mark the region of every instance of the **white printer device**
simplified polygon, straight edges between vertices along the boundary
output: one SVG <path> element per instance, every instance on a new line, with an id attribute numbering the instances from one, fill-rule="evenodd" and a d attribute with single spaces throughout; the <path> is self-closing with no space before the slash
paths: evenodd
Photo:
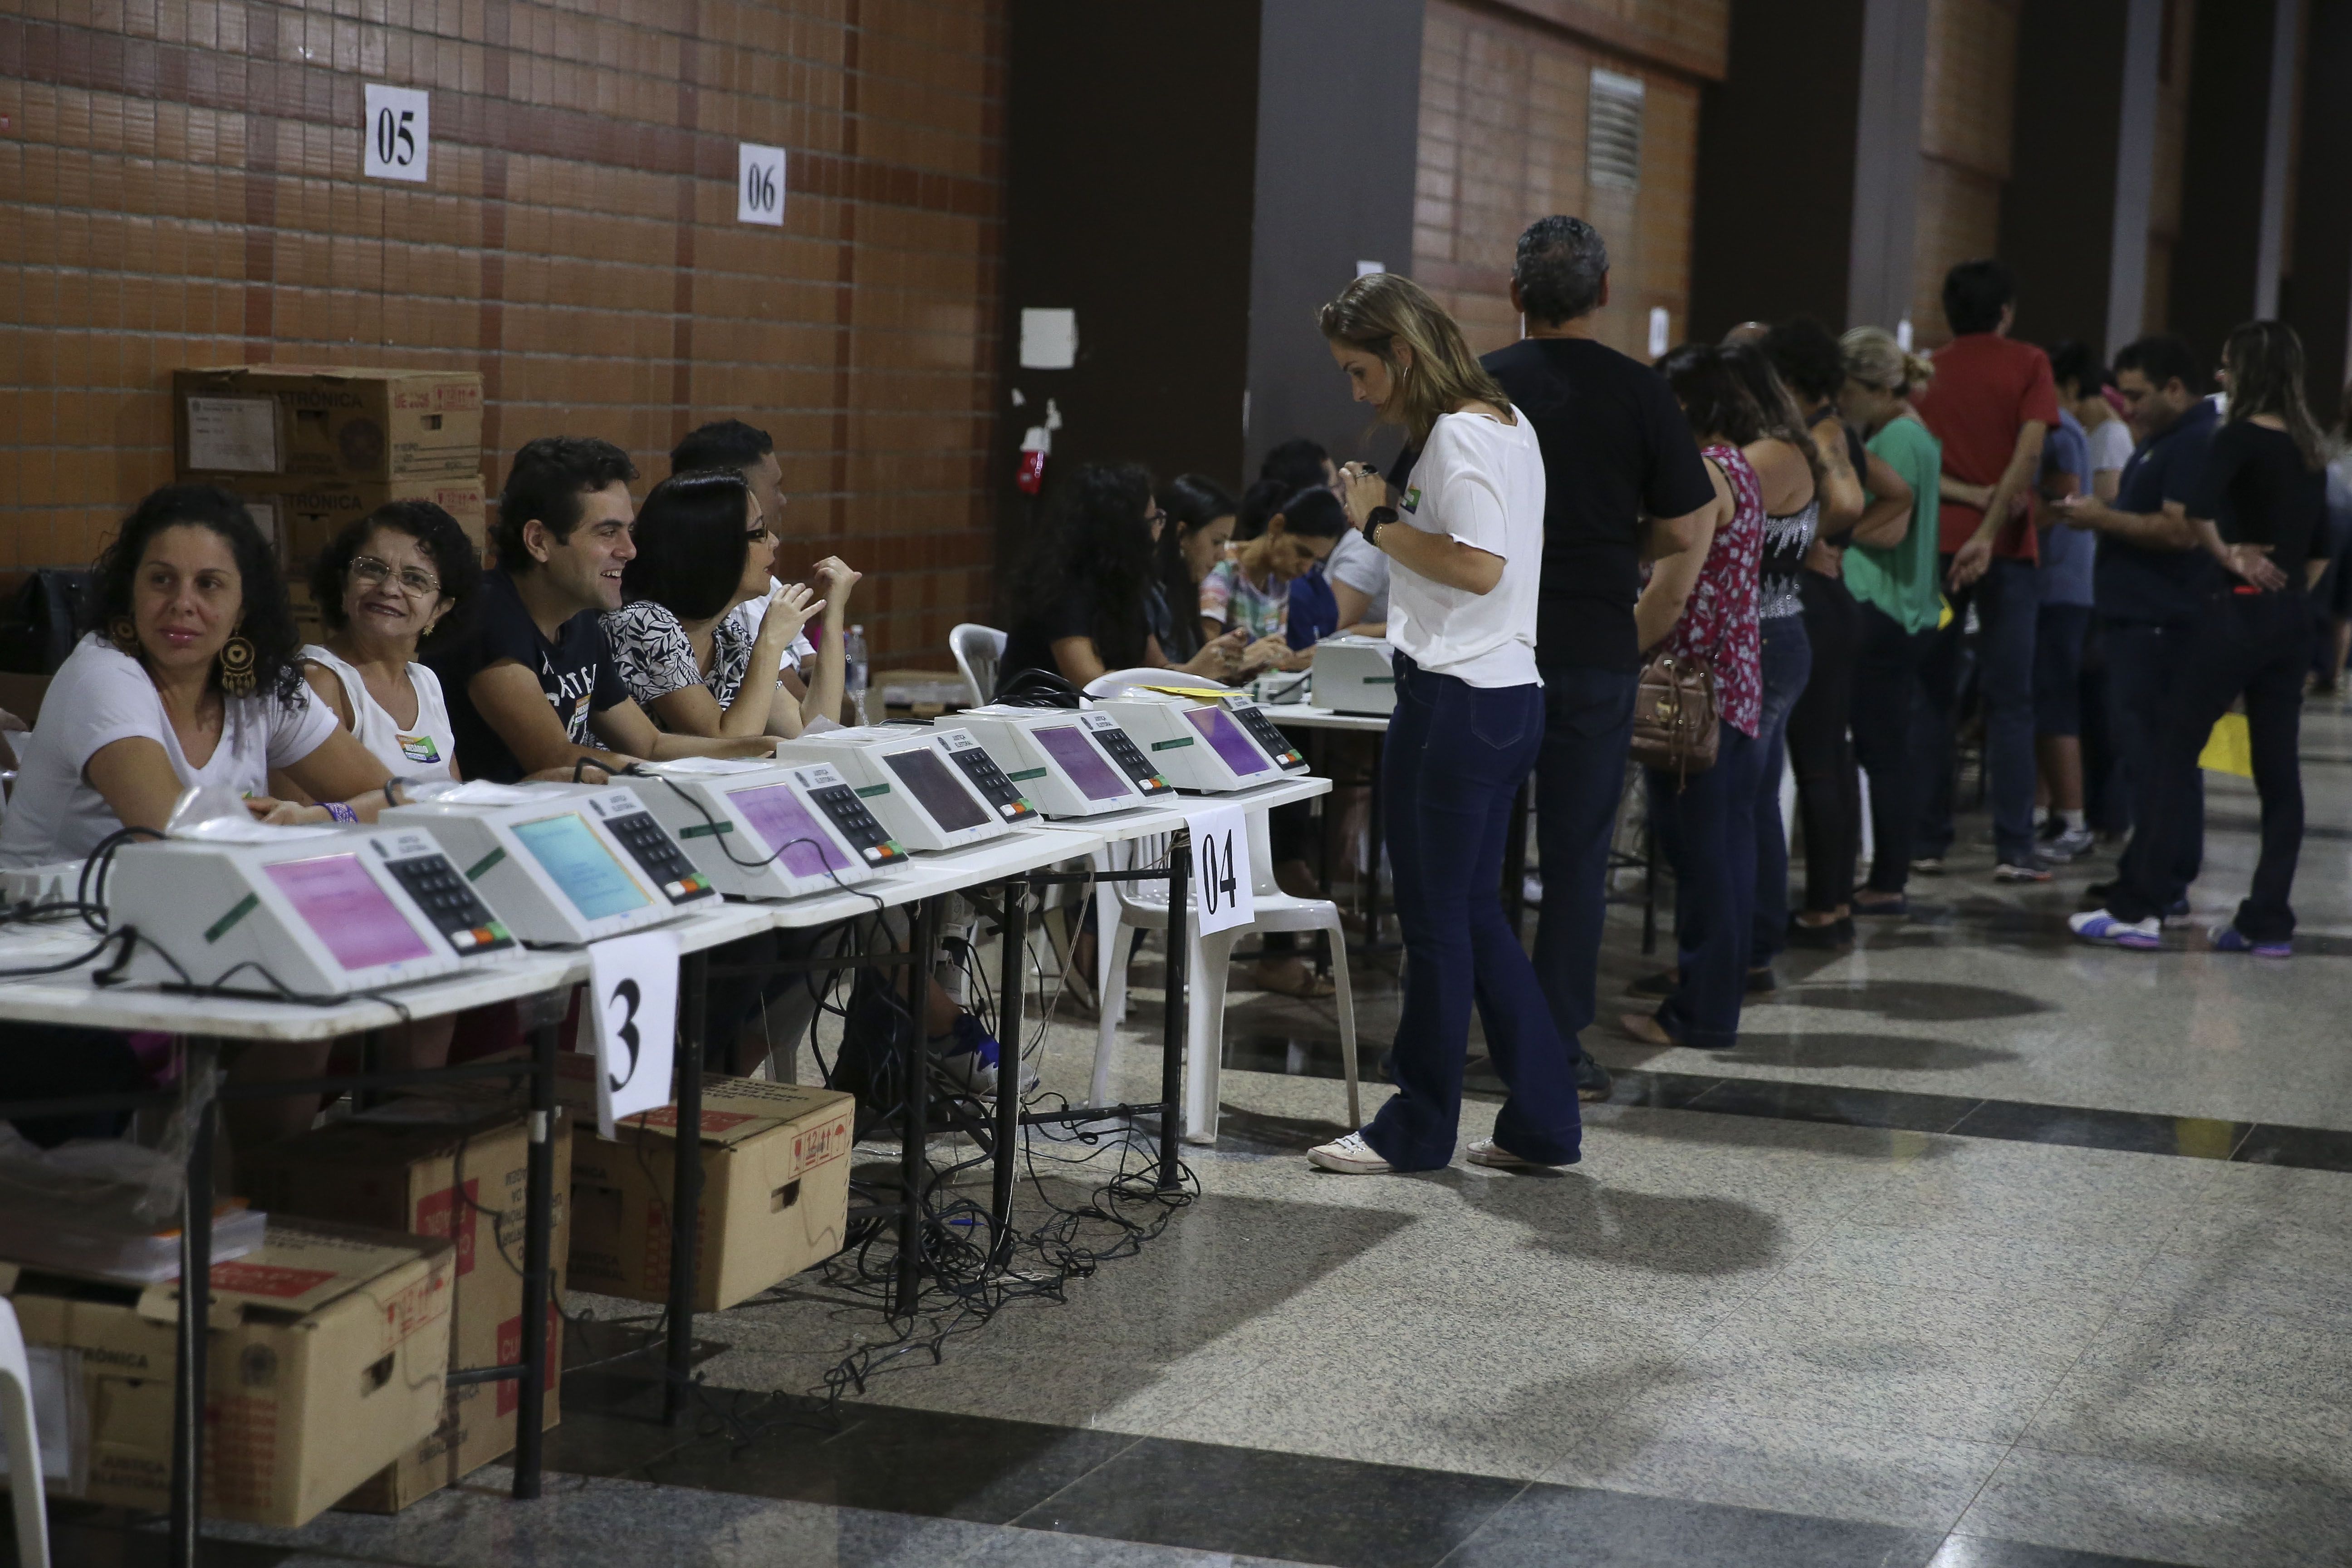
<path id="1" fill-rule="evenodd" d="M 949 722 L 976 738 L 1002 770 L 1050 818 L 1076 818 L 1125 810 L 1175 794 L 1109 714 L 1101 710 L 991 705 L 960 710 Z"/>
<path id="2" fill-rule="evenodd" d="M 950 850 L 1002 836 L 1018 823 L 1037 821 L 1038 814 L 970 734 L 900 724 L 833 730 L 777 743 L 776 760 L 797 765 L 830 763 L 897 842 L 914 852 Z"/>
<path id="3" fill-rule="evenodd" d="M 461 784 L 420 786 L 425 798 L 383 812 L 384 826 L 421 828 L 440 842 L 467 879 L 501 913 L 516 934 L 532 945 L 575 945 L 666 921 L 698 904 L 718 901 L 718 890 L 631 789 L 543 783 L 504 785 L 478 781 Z"/>
<path id="4" fill-rule="evenodd" d="M 1343 714 L 1385 717 L 1394 711 L 1395 689 L 1391 645 L 1385 639 L 1349 635 L 1325 637 L 1315 645 L 1309 699 L 1313 705 Z"/>
<path id="5" fill-rule="evenodd" d="M 415 827 L 383 823 L 373 827 L 278 826 L 225 819 L 195 826 L 184 837 L 125 844 L 115 853 L 104 889 L 111 927 L 139 931 L 125 973 L 133 980 L 261 994 L 341 995 L 437 978 L 519 954 L 519 942 L 431 836 Z"/>
<path id="6" fill-rule="evenodd" d="M 688 759 L 647 764 L 620 779 L 672 833 L 706 875 L 728 895 L 753 900 L 786 900 L 858 885 L 909 858 L 832 763 L 791 764 L 749 760 Z"/>

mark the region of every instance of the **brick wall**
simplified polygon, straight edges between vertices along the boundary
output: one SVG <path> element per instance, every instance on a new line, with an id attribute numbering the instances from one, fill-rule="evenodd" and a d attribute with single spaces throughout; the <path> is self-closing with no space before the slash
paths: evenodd
<path id="1" fill-rule="evenodd" d="M 2168 322 L 2173 252 L 2181 229 L 2183 159 L 2186 142 L 2188 97 L 2192 68 L 2197 0 L 2165 0 L 2155 139 L 2154 178 L 2150 207 L 2147 269 L 2143 315 L 2144 331 L 2164 331 Z"/>
<path id="2" fill-rule="evenodd" d="M 787 560 L 837 551 L 868 574 L 860 615 L 881 658 L 942 658 L 947 627 L 989 605 L 992 537 L 985 469 L 998 347 L 1004 0 L 384 0 L 310 9 L 268 0 L 0 0 L 0 568 L 88 562 L 130 502 L 171 474 L 168 374 L 175 365 L 269 361 L 479 369 L 489 398 L 486 468 L 495 487 L 515 446 L 541 433 L 602 435 L 629 448 L 652 483 L 677 434 L 706 418 L 738 415 L 775 435 L 788 488 Z M 433 140 L 429 185 L 362 180 L 362 85 L 369 79 L 431 89 Z M 782 230 L 734 223 L 737 139 L 788 148 L 786 225 Z"/>
<path id="3" fill-rule="evenodd" d="M 1602 339 L 1622 351 L 1645 359 L 1649 310 L 1658 305 L 1669 310 L 1672 339 L 1680 340 L 1687 322 L 1689 244 L 1699 92 L 1692 68 L 1719 71 L 1728 36 L 1727 0 L 1674 5 L 1623 0 L 1612 5 L 1528 3 L 1517 14 L 1500 6 L 1429 0 L 1424 25 L 1413 275 L 1458 317 L 1475 353 L 1503 347 L 1519 335 L 1507 289 L 1517 237 L 1530 220 L 1556 212 L 1581 216 L 1600 227 L 1612 251 L 1612 302 L 1599 320 Z M 1594 67 L 1644 79 L 1639 190 L 1589 186 L 1586 175 L 1588 93 Z M 1587 30 L 1570 31 L 1549 19 L 1554 16 Z M 1654 48 L 1666 58 L 1633 54 L 1633 47 Z"/>
<path id="4" fill-rule="evenodd" d="M 1957 262 L 1997 253 L 2000 191 L 2010 175 L 2019 0 L 1930 0 L 1911 309 L 1916 341 L 1922 348 L 1939 344 L 1950 336 L 1940 305 L 1943 276 Z"/>

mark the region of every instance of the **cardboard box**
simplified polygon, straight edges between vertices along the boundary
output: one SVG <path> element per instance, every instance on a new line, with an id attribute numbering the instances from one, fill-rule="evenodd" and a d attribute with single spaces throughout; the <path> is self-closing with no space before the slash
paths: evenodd
<path id="1" fill-rule="evenodd" d="M 429 1099 L 402 1099 L 303 1135 L 239 1155 L 240 1182 L 247 1195 L 266 1192 L 274 1212 L 404 1231 L 455 1243 L 451 1367 L 512 1364 L 520 1361 L 528 1142 L 526 1116 L 505 1107 Z M 344 1508 L 391 1513 L 513 1451 L 519 1383 L 466 1384 L 449 1390 L 440 1423 L 429 1436 L 341 1501 Z M 551 1134 L 556 1173 L 551 1261 L 554 1277 L 546 1326 L 551 1375 L 543 1426 L 559 1424 L 556 1375 L 561 1366 L 561 1316 L 555 1309 L 568 1243 L 567 1173 L 572 1144 L 570 1118 L 559 1110 Z"/>
<path id="2" fill-rule="evenodd" d="M 175 370 L 173 379 L 175 462 L 183 479 L 279 476 L 356 482 L 472 476 L 482 469 L 483 388 L 479 373 L 278 365 L 233 366 Z"/>
<path id="3" fill-rule="evenodd" d="M 274 1217 L 263 1250 L 213 1268 L 204 1442 L 204 1509 L 215 1517 L 289 1529 L 305 1523 L 430 1435 L 441 1417 L 456 1250 L 449 1243 Z M 169 1508 L 178 1285 L 137 1289 L 16 1270 L 10 1265 L 0 1275 L 28 1343 L 68 1351 L 81 1394 L 84 1500 L 158 1512 Z"/>
<path id="4" fill-rule="evenodd" d="M 723 1310 L 829 1258 L 844 1245 L 855 1097 L 830 1089 L 711 1075 L 705 1078 L 702 1121 L 703 1191 L 697 1224 L 697 1311 Z M 621 1122 L 616 1141 L 606 1142 L 584 1125 L 572 1143 L 572 1215 L 569 1279 L 575 1288 L 654 1303 L 668 1299 L 677 1116 L 674 1105 Z M 577 1108 L 584 1092 L 593 1116 L 593 1058 L 567 1052 L 560 1094 Z"/>
<path id="5" fill-rule="evenodd" d="M 391 500 L 430 500 L 451 513 L 479 552 L 486 548 L 488 502 L 483 478 L 477 474 L 461 478 L 363 483 L 289 479 L 274 477 L 236 477 L 217 481 L 242 498 L 265 536 L 273 539 L 297 603 L 308 603 L 307 578 L 313 558 L 344 528 Z"/>

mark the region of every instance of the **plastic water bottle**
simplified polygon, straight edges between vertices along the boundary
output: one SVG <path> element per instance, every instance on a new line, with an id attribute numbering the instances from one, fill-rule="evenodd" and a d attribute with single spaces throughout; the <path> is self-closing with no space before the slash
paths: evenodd
<path id="1" fill-rule="evenodd" d="M 845 697 L 851 724 L 861 725 L 866 722 L 866 701 L 869 668 L 867 647 L 861 624 L 853 624 L 848 627 L 844 643 L 845 667 Z"/>

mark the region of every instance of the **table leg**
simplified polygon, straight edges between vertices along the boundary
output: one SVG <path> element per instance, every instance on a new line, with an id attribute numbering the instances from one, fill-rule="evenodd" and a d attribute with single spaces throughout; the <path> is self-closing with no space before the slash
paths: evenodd
<path id="1" fill-rule="evenodd" d="M 928 1173 L 928 1054 L 925 1025 L 929 975 L 940 900 L 928 898 L 917 904 L 908 949 L 908 1057 L 906 1066 L 902 1135 L 899 1247 L 892 1308 L 893 1315 L 912 1316 L 919 1297 L 924 1234 L 923 1188 Z"/>
<path id="2" fill-rule="evenodd" d="M 1000 974 L 997 1026 L 1000 1052 L 997 1073 L 996 1134 L 992 1173 L 993 1263 L 1002 1266 L 1009 1261 L 1013 1246 L 1012 1213 L 1020 1132 L 1024 1066 L 1021 1048 L 1024 1032 L 1026 909 L 1029 885 L 1025 877 L 1008 879 L 1003 887 L 1003 951 Z"/>
<path id="3" fill-rule="evenodd" d="M 666 1425 L 677 1426 L 685 1415 L 691 1375 L 702 1165 L 699 1142 L 704 1053 L 708 1022 L 709 953 L 698 951 L 680 959 L 681 1013 L 675 1071 L 677 1125 L 670 1226 L 671 1244 L 667 1365 L 663 1407 Z"/>
<path id="4" fill-rule="evenodd" d="M 530 1140 L 527 1150 L 522 1319 L 522 1374 L 520 1380 L 512 1494 L 518 1500 L 538 1498 L 541 1491 L 544 1398 L 549 1377 L 547 1322 L 550 1313 L 554 1172 L 551 1129 L 554 1121 L 557 1028 L 552 1023 L 533 1032 L 534 1071 L 530 1081 Z"/>
<path id="5" fill-rule="evenodd" d="M 213 1194 L 212 1172 L 217 1109 L 210 1080 L 217 1052 L 212 1040 L 191 1038 L 184 1042 L 182 1057 L 183 1093 L 201 1100 L 194 1106 L 185 1177 L 181 1255 L 181 1296 L 177 1323 L 171 1510 L 171 1561 L 174 1568 L 195 1568 L 202 1510 L 204 1433 L 208 1345 Z"/>
<path id="6" fill-rule="evenodd" d="M 1189 828 L 1179 828 L 1171 837 L 1165 996 L 1163 1014 L 1163 1047 L 1160 1097 L 1162 1101 L 1158 1182 L 1159 1191 L 1171 1192 L 1179 1189 L 1177 1143 L 1189 1016 L 1186 989 L 1192 892 L 1189 885 L 1192 854 Z"/>

